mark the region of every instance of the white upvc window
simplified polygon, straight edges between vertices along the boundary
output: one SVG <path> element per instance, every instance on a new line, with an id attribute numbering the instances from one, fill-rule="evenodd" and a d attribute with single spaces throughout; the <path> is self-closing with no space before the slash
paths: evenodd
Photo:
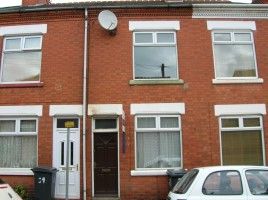
<path id="1" fill-rule="evenodd" d="M 226 79 L 232 80 L 233 79 L 257 79 L 258 77 L 257 67 L 256 60 L 254 42 L 253 35 L 252 31 L 246 30 L 237 31 L 233 30 L 215 30 L 212 32 L 213 48 L 214 57 L 215 77 L 217 80 Z"/>
<path id="2" fill-rule="evenodd" d="M 251 115 L 247 116 L 230 116 L 220 117 L 219 121 L 220 127 L 221 149 L 221 156 L 223 165 L 265 165 L 265 161 L 264 140 L 263 132 L 262 117 L 257 115 Z"/>
<path id="3" fill-rule="evenodd" d="M 181 124 L 179 115 L 137 115 L 135 118 L 136 145 L 136 169 L 141 170 L 160 169 L 164 169 L 178 167 L 178 168 L 182 167 L 182 161 L 181 132 Z"/>
<path id="4" fill-rule="evenodd" d="M 0 80 L 1 83 L 35 83 L 40 81 L 41 61 L 42 51 L 41 53 L 42 45 L 42 35 L 30 35 L 32 36 L 26 35 L 28 36 L 20 36 L 4 37 L 4 43 L 2 56 Z"/>
<path id="5" fill-rule="evenodd" d="M 176 32 L 174 31 L 147 31 L 145 32 L 141 31 L 133 32 L 133 62 L 134 70 L 133 68 L 134 79 L 138 80 L 155 79 L 178 79 L 178 62 Z"/>
<path id="6" fill-rule="evenodd" d="M 37 141 L 38 125 L 37 127 L 38 122 L 37 118 L 0 118 L 0 150 L 1 154 L 0 159 L 0 171 L 11 169 L 15 170 L 16 169 L 27 169 L 35 167 L 37 164 Z"/>

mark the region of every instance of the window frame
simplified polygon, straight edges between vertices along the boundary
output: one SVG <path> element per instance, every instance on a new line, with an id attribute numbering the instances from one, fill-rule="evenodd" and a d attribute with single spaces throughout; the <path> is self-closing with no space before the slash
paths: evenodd
<path id="1" fill-rule="evenodd" d="M 139 115 L 135 115 L 135 127 L 134 125 L 135 130 L 134 134 L 135 146 L 134 151 L 135 149 L 135 170 L 140 171 L 158 171 L 177 168 L 179 169 L 183 167 L 183 150 L 182 145 L 183 147 L 182 137 L 181 120 L 181 116 L 177 114 L 163 114 L 165 115 L 159 114 L 151 114 L 145 115 L 147 114 L 143 114 Z M 166 168 L 139 168 L 137 165 L 138 161 L 137 152 L 137 132 L 160 132 L 162 131 L 166 131 L 173 132 L 178 131 L 179 133 L 180 142 L 180 146 L 178 149 L 180 148 L 180 166 L 176 167 Z M 137 125 L 137 120 L 139 117 L 146 118 L 146 117 L 150 118 L 151 117 L 155 117 L 156 119 L 156 128 L 138 128 Z M 174 117 L 178 118 L 178 128 L 161 128 L 160 125 L 160 118 L 163 117 Z"/>
<path id="2" fill-rule="evenodd" d="M 0 132 L 0 136 L 36 136 L 36 143 L 37 141 L 36 150 L 37 153 L 36 158 L 36 165 L 38 165 L 38 134 L 39 130 L 38 129 L 39 119 L 36 117 L 2 117 L 1 116 L 0 121 L 14 120 L 15 122 L 15 131 L 13 132 Z M 0 175 L 31 175 L 33 174 L 31 170 L 30 169 L 32 168 L 11 168 L 13 167 L 5 168 L 1 168 L 0 166 Z M 34 132 L 21 132 L 20 129 L 21 121 L 23 120 L 35 120 L 36 124 L 36 131 Z"/>
<path id="3" fill-rule="evenodd" d="M 256 130 L 261 132 L 261 136 L 262 142 L 261 141 L 262 147 L 262 159 L 264 167 L 266 164 L 265 143 L 264 138 L 263 117 L 260 115 L 227 115 L 225 116 L 221 116 L 218 118 L 219 122 L 219 129 L 220 147 L 220 155 L 221 165 L 225 165 L 223 163 L 223 156 L 222 145 L 223 147 L 222 140 L 222 134 L 224 134 L 224 132 L 233 131 L 249 131 Z M 247 118 L 259 118 L 260 122 L 260 126 L 251 127 L 247 127 L 243 126 L 243 119 Z M 239 125 L 239 127 L 233 127 L 235 128 L 230 127 L 224 128 L 223 129 L 221 119 L 238 119 Z"/>
<path id="4" fill-rule="evenodd" d="M 229 81 L 236 80 L 250 80 L 254 79 L 254 80 L 259 78 L 258 73 L 257 61 L 256 54 L 254 38 L 253 31 L 249 30 L 232 30 L 228 29 L 224 30 L 219 29 L 218 31 L 217 29 L 211 31 L 212 51 L 213 55 L 214 73 L 215 80 L 220 80 L 218 81 L 225 80 Z M 217 69 L 215 55 L 216 57 L 215 48 L 215 44 L 222 45 L 252 45 L 253 54 L 254 64 L 256 76 L 248 77 L 218 77 L 217 74 Z M 231 41 L 215 41 L 214 38 L 216 37 L 213 35 L 218 33 L 229 33 L 231 37 Z M 235 41 L 235 34 L 250 34 L 251 41 Z"/>
<path id="5" fill-rule="evenodd" d="M 162 30 L 164 31 L 154 30 L 148 30 L 144 31 L 136 30 L 137 31 L 133 31 L 132 36 L 133 41 L 132 42 L 132 57 L 133 75 L 133 80 L 139 81 L 154 80 L 160 81 L 163 80 L 179 80 L 179 74 L 178 49 L 177 37 L 177 33 L 176 31 Z M 135 47 L 173 47 L 175 48 L 176 60 L 176 78 L 152 78 L 136 79 L 135 74 Z M 173 34 L 174 38 L 174 42 L 172 43 L 158 43 L 157 40 L 157 35 L 160 33 L 169 33 Z M 136 34 L 140 34 L 138 33 L 152 33 L 152 43 L 136 43 Z"/>
<path id="6" fill-rule="evenodd" d="M 30 35 L 25 35 L 9 36 L 5 36 L 3 40 L 3 46 L 1 62 L 0 73 L 0 84 L 16 84 L 35 83 L 40 83 L 41 74 L 42 60 L 42 56 L 40 62 L 41 63 L 40 65 L 39 80 L 37 81 L 2 81 L 3 75 L 3 67 L 5 54 L 19 53 L 28 52 L 41 52 L 41 56 L 42 54 L 42 49 L 43 39 L 43 35 L 39 34 L 34 34 Z M 31 38 L 40 38 L 40 43 L 38 47 L 34 48 L 25 48 L 25 40 Z M 7 40 L 11 40 L 9 39 L 20 39 L 20 48 L 16 49 L 12 49 L 6 50 L 6 46 Z"/>

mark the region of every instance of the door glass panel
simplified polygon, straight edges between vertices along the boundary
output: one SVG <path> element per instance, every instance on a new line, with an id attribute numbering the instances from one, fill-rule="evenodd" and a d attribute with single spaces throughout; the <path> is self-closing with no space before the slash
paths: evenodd
<path id="1" fill-rule="evenodd" d="M 65 122 L 70 121 L 74 121 L 74 128 L 78 128 L 78 119 L 72 118 L 59 118 L 61 119 L 57 119 L 57 128 L 65 128 Z"/>
<path id="2" fill-rule="evenodd" d="M 117 128 L 117 119 L 96 119 L 95 122 L 95 129 L 113 129 Z"/>
<path id="3" fill-rule="evenodd" d="M 70 164 L 71 166 L 74 165 L 74 142 L 70 142 Z"/>
<path id="4" fill-rule="evenodd" d="M 63 167 L 64 163 L 64 155 L 65 151 L 64 146 L 64 142 L 61 142 L 61 164 Z"/>

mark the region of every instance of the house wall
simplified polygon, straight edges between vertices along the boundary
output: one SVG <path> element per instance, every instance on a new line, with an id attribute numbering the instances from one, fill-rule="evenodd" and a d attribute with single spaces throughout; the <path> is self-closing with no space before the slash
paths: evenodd
<path id="1" fill-rule="evenodd" d="M 89 51 L 88 104 L 122 104 L 126 117 L 126 150 L 125 154 L 120 149 L 120 181 L 121 199 L 141 200 L 146 199 L 165 199 L 168 191 L 168 176 L 131 176 L 131 170 L 135 170 L 134 116 L 130 114 L 130 105 L 134 103 L 172 103 L 176 102 L 185 103 L 186 112 L 181 117 L 182 126 L 183 168 L 189 169 L 194 167 L 220 164 L 220 150 L 218 118 L 214 114 L 214 104 L 267 104 L 268 95 L 267 91 L 268 69 L 268 46 L 267 42 L 268 36 L 268 21 L 257 19 L 245 19 L 243 20 L 255 21 L 257 29 L 254 34 L 257 63 L 259 77 L 264 79 L 264 83 L 236 84 L 227 84 L 217 85 L 212 83 L 214 72 L 211 33 L 207 28 L 207 19 L 191 19 L 191 9 L 143 9 L 132 9 L 128 10 L 118 9 L 114 11 L 118 18 L 117 32 L 115 36 L 111 36 L 101 28 L 97 20 L 97 15 L 100 10 L 91 10 L 89 21 Z M 0 106 L 25 105 L 43 105 L 43 113 L 39 120 L 38 143 L 38 165 L 52 165 L 52 153 L 53 119 L 49 114 L 49 106 L 57 104 L 82 104 L 82 96 L 83 50 L 84 24 L 82 11 L 59 11 L 46 13 L 32 13 L 1 15 L 0 26 L 32 24 L 47 24 L 48 30 L 43 39 L 41 75 L 41 84 L 34 84 L 21 87 L 21 85 L 0 85 Z M 180 20 L 180 29 L 177 33 L 177 37 L 179 72 L 179 77 L 184 80 L 184 84 L 172 85 L 130 85 L 129 81 L 133 79 L 132 48 L 132 34 L 129 30 L 129 20 L 135 21 L 146 20 Z M 91 116 L 87 120 L 87 136 L 86 143 L 87 159 L 86 163 L 87 169 L 87 198 L 91 199 L 92 190 L 91 175 L 92 160 L 91 155 Z M 33 188 L 33 176 L 0 176 L 12 185 L 23 184 Z M 268 136 L 266 132 L 268 125 L 266 116 L 264 116 L 265 151 L 267 155 L 267 142 Z M 120 147 L 122 144 L 122 132 L 120 128 Z M 0 48 L 4 38 L 0 38 Z"/>
<path id="2" fill-rule="evenodd" d="M 207 30 L 207 19 L 191 19 L 191 16 L 186 16 L 177 11 L 171 12 L 164 10 L 156 11 L 152 10 L 144 12 L 135 13 L 135 11 L 114 11 L 119 19 L 116 36 L 111 36 L 98 25 L 97 16 L 92 16 L 90 21 L 89 88 L 89 102 L 93 104 L 99 104 L 122 103 L 126 116 L 126 125 L 127 145 L 126 154 L 120 153 L 121 193 L 122 199 L 165 199 L 168 190 L 166 176 L 131 176 L 130 171 L 135 169 L 134 116 L 130 114 L 130 105 L 134 103 L 162 103 L 181 102 L 185 103 L 185 113 L 182 117 L 183 167 L 189 169 L 199 166 L 220 165 L 220 143 L 218 118 L 214 113 L 214 105 L 221 104 L 267 104 L 267 66 L 268 62 L 267 51 L 268 46 L 266 42 L 268 33 L 266 29 L 268 22 L 264 20 L 243 19 L 242 21 L 255 21 L 257 29 L 254 34 L 257 62 L 259 77 L 264 79 L 264 83 L 234 84 L 222 84 L 218 85 L 211 83 L 214 76 L 214 68 L 211 35 L 211 31 Z M 179 78 L 184 80 L 184 84 L 176 85 L 130 85 L 129 81 L 133 79 L 132 32 L 128 30 L 129 21 L 138 21 L 142 20 L 179 20 L 181 28 L 177 33 L 179 72 Z M 265 150 L 267 155 L 267 131 L 267 116 L 263 116 L 264 122 Z M 220 21 L 226 19 L 214 19 Z"/>
<path id="3" fill-rule="evenodd" d="M 5 26 L 9 26 L 35 24 L 47 24 L 47 32 L 43 36 L 42 54 L 41 75 L 40 84 L 33 84 L 23 85 L 19 84 L 11 85 L 0 84 L 0 106 L 30 105 L 43 105 L 43 115 L 39 117 L 38 132 L 38 166 L 52 166 L 52 155 L 53 117 L 49 116 L 49 106 L 60 104 L 81 104 L 82 100 L 82 84 L 83 62 L 83 49 L 84 31 L 83 12 L 75 11 L 64 12 L 58 11 L 56 12 L 47 12 L 1 15 L 0 23 L 0 27 Z M 0 175 L 1 178 L 12 185 L 22 184 L 28 186 L 31 193 L 33 190 L 33 176 L 6 176 Z M 0 37 L 1 45 L 0 43 L 2 53 L 2 47 L 3 37 Z"/>

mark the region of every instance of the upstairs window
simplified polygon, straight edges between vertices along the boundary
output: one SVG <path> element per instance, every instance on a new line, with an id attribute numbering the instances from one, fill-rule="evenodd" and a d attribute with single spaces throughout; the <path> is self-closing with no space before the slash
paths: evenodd
<path id="1" fill-rule="evenodd" d="M 134 78 L 137 80 L 142 79 L 178 79 L 178 70 L 177 51 L 176 36 L 175 32 L 133 32 L 133 38 L 134 66 Z"/>
<path id="2" fill-rule="evenodd" d="M 215 69 L 215 73 L 216 79 L 222 79 L 257 78 L 257 71 L 255 53 L 253 35 L 251 31 L 225 31 L 215 31 L 212 33 L 213 39 L 214 61 Z"/>
<path id="3" fill-rule="evenodd" d="M 4 39 L 4 43 L 2 59 L 1 72 L 1 83 L 17 83 L 40 82 L 41 57 L 42 37 L 43 36 L 37 35 L 35 36 L 29 36 L 7 37 Z"/>

